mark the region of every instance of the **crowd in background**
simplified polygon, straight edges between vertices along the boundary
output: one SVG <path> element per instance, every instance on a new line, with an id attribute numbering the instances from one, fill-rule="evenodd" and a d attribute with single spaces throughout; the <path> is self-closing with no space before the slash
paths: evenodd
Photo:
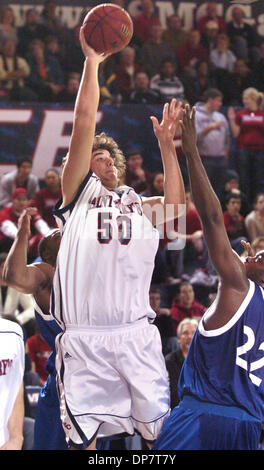
<path id="1" fill-rule="evenodd" d="M 168 16 L 166 29 L 162 29 L 155 3 L 151 0 L 141 0 L 142 12 L 133 18 L 134 34 L 130 45 L 119 53 L 111 56 L 100 65 L 101 105 L 116 105 L 121 103 L 150 104 L 162 104 L 173 97 L 196 106 L 197 146 L 209 178 L 221 203 L 226 230 L 234 251 L 243 256 L 242 240 L 251 242 L 253 252 L 264 248 L 264 73 L 264 41 L 246 21 L 242 8 L 235 5 L 232 11 L 232 19 L 228 24 L 217 15 L 215 2 L 208 3 L 205 16 L 200 19 L 191 31 L 183 30 L 178 13 Z M 164 353 L 173 386 L 171 391 L 173 407 L 177 402 L 176 380 L 197 322 L 214 299 L 219 279 L 210 261 L 203 238 L 202 226 L 191 196 L 185 159 L 181 149 L 180 129 L 175 137 L 177 153 L 185 184 L 186 194 L 186 231 L 182 234 L 180 221 L 174 221 L 170 230 L 162 231 L 154 269 L 150 294 L 150 303 L 157 315 L 155 322 L 160 331 Z M 33 101 L 74 103 L 78 90 L 83 63 L 83 56 L 79 41 L 79 31 L 84 15 L 80 18 L 79 24 L 71 30 L 62 25 L 56 15 L 56 2 L 47 0 L 40 15 L 34 7 L 26 10 L 24 26 L 16 27 L 12 6 L 1 7 L 0 15 L 0 102 Z M 38 243 L 56 224 L 51 210 L 61 195 L 60 172 L 54 168 L 49 168 L 40 180 L 32 172 L 32 163 L 28 155 L 19 160 L 15 170 L 2 176 L 0 187 L 0 316 L 12 318 L 23 326 L 27 343 L 28 369 L 37 374 L 39 386 L 46 381 L 45 363 L 50 351 L 36 329 L 33 300 L 30 295 L 21 294 L 6 286 L 1 275 L 4 261 L 17 233 L 19 216 L 28 205 L 36 207 L 37 211 L 32 220 L 28 251 L 28 262 L 38 259 Z M 154 173 L 144 165 L 144 155 L 136 147 L 126 151 L 127 173 L 123 183 L 134 188 L 142 196 L 163 195 L 163 172 Z M 223 104 L 228 112 L 221 112 Z"/>

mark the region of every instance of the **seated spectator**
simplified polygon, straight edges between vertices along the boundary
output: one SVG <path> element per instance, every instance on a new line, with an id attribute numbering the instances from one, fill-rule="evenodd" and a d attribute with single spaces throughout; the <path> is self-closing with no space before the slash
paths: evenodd
<path id="1" fill-rule="evenodd" d="M 2 99 L 13 101 L 32 101 L 36 100 L 37 96 L 25 83 L 25 80 L 30 76 L 30 67 L 28 63 L 24 58 L 20 57 L 16 54 L 16 46 L 14 41 L 10 39 L 5 39 L 2 44 L 0 59 L 0 90 Z"/>
<path id="2" fill-rule="evenodd" d="M 167 24 L 167 29 L 164 30 L 162 36 L 162 40 L 167 43 L 168 43 L 176 50 L 187 41 L 188 36 L 188 32 L 183 29 L 182 27 L 181 20 L 178 14 L 173 14 L 166 18 Z"/>
<path id="3" fill-rule="evenodd" d="M 228 116 L 233 137 L 236 139 L 236 155 L 237 169 L 240 179 L 241 190 L 245 193 L 248 200 L 252 203 L 257 193 L 264 192 L 264 167 L 263 163 L 264 155 L 264 113 L 263 109 L 264 95 L 255 88 L 249 87 L 243 91 L 243 100 L 244 108 L 236 112 L 232 107 L 228 108 Z"/>
<path id="4" fill-rule="evenodd" d="M 174 330 L 175 335 L 177 335 L 177 329 L 179 324 L 183 319 L 188 318 L 193 318 L 198 320 L 202 317 L 206 310 L 206 308 L 195 299 L 195 294 L 192 285 L 187 281 L 183 281 L 178 287 L 178 293 L 173 300 L 172 305 L 170 311 L 173 322 Z"/>
<path id="5" fill-rule="evenodd" d="M 241 198 L 239 194 L 232 192 L 230 192 L 226 199 L 226 211 L 223 212 L 224 221 L 228 237 L 231 245 L 234 250 L 240 255 L 241 255 L 244 249 L 241 243 L 241 239 L 242 240 L 248 241 L 248 236 L 244 217 L 240 214 L 241 204 Z"/>
<path id="6" fill-rule="evenodd" d="M 135 75 L 137 72 L 142 70 L 142 66 L 136 61 L 136 56 L 135 49 L 132 47 L 128 46 L 122 50 L 119 55 L 119 62 L 116 68 L 116 78 L 118 90 L 122 97 L 122 101 L 127 102 L 128 97 L 134 89 L 134 83 Z"/>
<path id="7" fill-rule="evenodd" d="M 181 75 L 180 78 L 183 84 L 184 88 L 184 92 L 185 98 L 189 103 L 192 106 L 199 101 L 201 101 L 206 90 L 216 87 L 216 81 L 211 72 L 208 62 L 203 60 L 199 60 L 196 64 L 194 69 L 195 71 L 195 76 L 192 76 L 188 73 Z"/>
<path id="8" fill-rule="evenodd" d="M 179 401 L 178 390 L 178 382 L 183 363 L 187 355 L 192 338 L 198 325 L 198 321 L 196 319 L 184 318 L 179 324 L 177 330 L 177 338 L 179 346 L 177 350 L 166 355 L 165 359 L 166 363 L 166 367 L 168 371 L 169 377 L 171 407 L 171 409 L 178 405 Z"/>
<path id="9" fill-rule="evenodd" d="M 264 91 L 264 79 L 263 81 L 264 73 L 264 42 L 262 42 L 259 48 L 259 57 L 254 66 L 253 71 L 256 81 L 256 88 L 260 90 L 260 91 Z"/>
<path id="10" fill-rule="evenodd" d="M 0 187 L 0 209 L 11 204 L 14 190 L 18 187 L 26 189 L 29 200 L 34 199 L 36 193 L 39 189 L 39 183 L 38 179 L 32 172 L 32 162 L 31 158 L 25 156 L 20 158 L 16 163 L 17 169 L 13 171 L 7 173 L 2 176 Z"/>
<path id="11" fill-rule="evenodd" d="M 247 88 L 254 86 L 257 82 L 257 76 L 254 75 L 247 65 L 243 59 L 237 59 L 235 63 L 233 73 L 229 73 L 229 72 L 223 69 L 219 69 L 215 72 L 215 76 L 217 87 L 223 94 L 223 104 L 228 106 L 233 105 L 242 106 L 242 97 L 243 91 Z"/>
<path id="12" fill-rule="evenodd" d="M 25 24 L 18 28 L 18 44 L 17 49 L 18 53 L 25 57 L 28 51 L 29 45 L 34 39 L 44 40 L 46 33 L 46 28 L 41 24 L 39 24 L 39 13 L 35 8 L 31 8 L 26 11 L 25 16 Z"/>
<path id="13" fill-rule="evenodd" d="M 200 33 L 196 30 L 192 30 L 189 34 L 188 40 L 178 49 L 177 54 L 177 58 L 179 66 L 180 73 L 187 73 L 187 72 L 193 76 L 195 75 L 195 66 L 198 60 L 203 60 L 208 61 L 208 54 L 205 48 L 201 45 L 200 40 Z"/>
<path id="14" fill-rule="evenodd" d="M 24 188 L 16 188 L 12 197 L 12 205 L 3 208 L 0 212 L 0 251 L 8 252 L 18 231 L 19 219 L 20 216 L 24 210 L 29 204 L 27 193 Z M 38 254 L 38 244 L 42 237 L 47 235 L 50 230 L 47 224 L 40 216 L 37 212 L 32 218 L 31 225 L 31 236 L 29 237 L 28 252 L 29 260 L 32 260 L 36 258 Z"/>
<path id="15" fill-rule="evenodd" d="M 229 48 L 229 39 L 227 35 L 223 34 L 218 34 L 216 48 L 210 52 L 210 60 L 214 67 L 218 69 L 223 69 L 229 72 L 233 72 L 236 59 L 235 55 L 233 53 Z"/>
<path id="16" fill-rule="evenodd" d="M 142 71 L 136 73 L 135 78 L 134 89 L 129 96 L 128 101 L 129 103 L 140 104 L 158 104 L 162 103 L 162 99 L 160 94 L 156 91 L 150 89 L 150 81 L 148 76 L 146 72 Z"/>
<path id="17" fill-rule="evenodd" d="M 150 39 L 150 29 L 153 24 L 160 24 L 160 20 L 153 1 L 151 0 L 141 0 L 141 8 L 142 12 L 137 15 L 133 18 L 134 36 L 133 40 L 138 46 L 142 46 L 146 41 Z"/>
<path id="18" fill-rule="evenodd" d="M 164 196 L 164 174 L 162 173 L 158 172 L 154 174 L 153 174 L 148 190 L 141 193 L 141 196 L 146 197 L 160 196 Z"/>
<path id="19" fill-rule="evenodd" d="M 57 94 L 56 99 L 55 97 L 56 102 L 65 103 L 74 103 L 76 99 L 80 83 L 80 74 L 76 73 L 72 72 L 74 73 L 69 74 L 66 80 L 66 83 L 62 90 Z"/>
<path id="20" fill-rule="evenodd" d="M 197 22 L 197 28 L 201 34 L 205 32 L 207 22 L 209 21 L 213 21 L 217 22 L 219 31 L 221 33 L 226 33 L 226 24 L 223 18 L 217 15 L 217 3 L 215 2 L 209 2 L 211 3 L 207 3 L 206 10 L 206 15 L 202 16 Z"/>
<path id="21" fill-rule="evenodd" d="M 150 29 L 150 37 L 144 44 L 139 52 L 138 59 L 140 63 L 144 69 L 148 74 L 150 78 L 159 72 L 161 64 L 165 59 L 175 62 L 175 51 L 171 45 L 162 40 L 162 26 L 159 24 L 153 24 Z"/>
<path id="22" fill-rule="evenodd" d="M 3 270 L 5 261 L 7 257 L 7 253 L 0 253 L 0 316 L 11 320 L 13 316 L 14 316 L 18 323 L 27 329 L 27 324 L 30 320 L 35 319 L 33 298 L 32 295 L 22 293 L 11 287 L 7 285 L 3 278 Z"/>
<path id="23" fill-rule="evenodd" d="M 178 344 L 176 336 L 174 334 L 173 324 L 169 308 L 161 308 L 161 296 L 160 289 L 157 287 L 151 286 L 149 294 L 150 307 L 153 309 L 156 314 L 156 317 L 153 323 L 156 325 L 159 330 L 161 338 L 163 355 L 167 354 L 178 349 Z"/>
<path id="24" fill-rule="evenodd" d="M 264 236 L 264 193 L 259 193 L 256 197 L 254 203 L 254 209 L 247 215 L 245 219 L 245 223 L 250 243 L 254 241 L 257 237 Z"/>
<path id="25" fill-rule="evenodd" d="M 63 89 L 64 81 L 64 74 L 58 61 L 54 57 L 46 56 L 44 43 L 40 40 L 36 39 L 31 42 L 29 46 L 29 51 L 27 58 L 30 68 L 30 74 L 28 78 L 28 84 L 38 96 L 38 99 L 45 102 L 53 101 L 59 92 Z"/>
<path id="26" fill-rule="evenodd" d="M 57 6 L 54 0 L 47 0 L 44 4 L 43 9 L 40 16 L 40 24 L 41 24 L 45 27 L 46 31 L 46 36 L 52 35 L 53 36 L 57 36 L 59 40 L 63 38 L 65 33 L 65 29 L 62 23 L 59 18 L 56 14 L 56 10 Z"/>
<path id="27" fill-rule="evenodd" d="M 4 41 L 9 40 L 10 40 L 16 45 L 18 40 L 17 33 L 17 29 L 15 25 L 15 19 L 14 12 L 11 6 L 2 6 L 0 10 L 0 49 L 1 51 Z"/>
<path id="28" fill-rule="evenodd" d="M 107 67 L 106 68 L 107 60 L 100 63 L 99 68 L 99 74 L 98 74 L 100 90 L 100 104 L 109 105 L 115 104 L 119 104 L 122 100 L 122 96 L 119 92 L 117 77 L 116 73 Z"/>
<path id="29" fill-rule="evenodd" d="M 207 50 L 208 54 L 209 56 L 211 52 L 211 51 L 216 48 L 217 42 L 217 37 L 219 33 L 219 27 L 217 22 L 212 20 L 209 20 L 206 24 L 205 32 L 201 35 L 201 45 Z"/>
<path id="30" fill-rule="evenodd" d="M 79 24 L 69 31 L 69 38 L 65 41 L 66 45 L 65 47 L 67 52 L 64 57 L 63 65 L 63 69 L 66 74 L 74 72 L 79 73 L 81 76 L 83 69 L 83 63 L 84 57 L 79 38 L 80 28 Z"/>
<path id="31" fill-rule="evenodd" d="M 58 62 L 61 69 L 63 69 L 65 51 L 61 44 L 61 43 L 56 36 L 47 36 L 45 39 L 45 53 L 47 57 L 50 57 L 54 59 Z"/>
<path id="32" fill-rule="evenodd" d="M 125 184 L 133 188 L 137 193 L 141 193 L 147 189 L 149 185 L 152 174 L 143 166 L 143 158 L 141 152 L 136 148 L 131 148 L 126 151 L 126 155 L 127 159 L 126 163 L 127 165 L 126 178 L 126 182 Z"/>
<path id="33" fill-rule="evenodd" d="M 227 33 L 230 40 L 230 44 L 233 51 L 237 58 L 247 61 L 250 59 L 254 62 L 258 59 L 259 55 L 258 49 L 259 41 L 256 33 L 254 27 L 253 27 L 245 21 L 245 14 L 243 9 L 239 6 L 235 6 L 232 10 L 232 21 L 227 23 Z"/>
<path id="34" fill-rule="evenodd" d="M 243 217 L 244 217 L 250 212 L 251 208 L 251 206 L 248 201 L 244 193 L 241 191 L 239 182 L 239 178 L 238 173 L 234 170 L 227 169 L 225 173 L 224 181 L 224 185 L 220 195 L 219 198 L 223 212 L 225 210 L 226 206 L 226 198 L 229 193 L 232 192 L 239 194 L 241 198 L 241 208 L 240 212 Z"/>
<path id="35" fill-rule="evenodd" d="M 161 64 L 160 68 L 160 72 L 152 77 L 150 81 L 150 88 L 153 90 L 158 91 L 161 97 L 164 102 L 169 101 L 169 102 L 174 98 L 181 100 L 184 98 L 184 87 L 182 83 L 175 73 L 175 63 L 170 60 L 164 59 Z"/>
<path id="36" fill-rule="evenodd" d="M 41 387 L 45 383 L 48 377 L 48 373 L 45 369 L 46 362 L 50 355 L 52 351 L 50 347 L 42 337 L 40 333 L 36 330 L 36 334 L 27 339 L 26 345 L 31 359 L 32 371 L 37 373 L 40 379 Z"/>
<path id="37" fill-rule="evenodd" d="M 45 187 L 36 193 L 32 206 L 36 207 L 40 215 L 50 228 L 54 228 L 57 227 L 56 221 L 53 215 L 52 211 L 56 203 L 61 197 L 61 191 L 60 176 L 57 170 L 53 168 L 51 168 L 46 171 L 45 176 Z"/>

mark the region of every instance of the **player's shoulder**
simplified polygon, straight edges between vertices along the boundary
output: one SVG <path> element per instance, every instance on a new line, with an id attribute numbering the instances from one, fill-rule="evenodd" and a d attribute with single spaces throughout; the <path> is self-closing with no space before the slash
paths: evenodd
<path id="1" fill-rule="evenodd" d="M 20 325 L 17 323 L 13 321 L 1 318 L 0 319 L 0 333 L 6 333 L 6 334 L 10 333 L 14 333 L 18 335 L 23 339 L 23 331 Z"/>
<path id="2" fill-rule="evenodd" d="M 53 278 L 54 274 L 54 267 L 49 264 L 45 262 L 35 262 L 37 263 L 33 263 L 32 266 L 39 270 L 45 277 L 45 278 L 47 282 L 49 281 L 52 283 Z"/>

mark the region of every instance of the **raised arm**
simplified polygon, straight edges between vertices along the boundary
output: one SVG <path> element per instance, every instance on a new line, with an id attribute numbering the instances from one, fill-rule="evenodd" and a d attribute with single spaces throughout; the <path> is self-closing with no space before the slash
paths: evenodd
<path id="1" fill-rule="evenodd" d="M 179 204 L 185 205 L 185 192 L 183 180 L 179 165 L 174 143 L 173 141 L 177 127 L 182 116 L 182 109 L 181 102 L 177 103 L 176 99 L 172 99 L 171 104 L 165 103 L 163 110 L 163 116 L 160 124 L 155 116 L 151 116 L 154 132 L 159 144 L 163 166 L 164 176 L 164 198 L 160 197 L 154 197 L 146 198 L 143 203 L 143 209 L 147 216 L 147 205 L 152 207 L 157 204 L 162 204 L 163 208 L 160 219 L 155 221 L 157 225 L 167 221 L 177 218 L 183 213 L 179 211 Z M 172 211 L 168 210 L 171 205 Z"/>
<path id="2" fill-rule="evenodd" d="M 28 294 L 33 294 L 38 290 L 40 286 L 46 285 L 50 280 L 49 272 L 53 269 L 45 263 L 27 265 L 27 260 L 28 240 L 30 233 L 30 220 L 37 209 L 29 208 L 24 211 L 19 220 L 18 225 L 18 231 L 14 241 L 4 265 L 3 274 L 3 278 L 7 285 L 11 286 L 20 292 Z"/>
<path id="3" fill-rule="evenodd" d="M 221 205 L 208 179 L 207 175 L 200 158 L 196 144 L 195 109 L 194 107 L 191 114 L 189 105 L 186 105 L 181 123 L 182 131 L 182 135 L 183 151 L 187 159 L 188 170 L 189 174 L 192 197 L 202 223 L 204 238 L 206 242 L 211 260 L 223 283 L 238 290 L 248 290 L 248 283 L 245 268 L 243 263 L 237 255 L 232 250 L 226 231 L 224 223 Z"/>
<path id="4" fill-rule="evenodd" d="M 62 172 L 62 184 L 63 206 L 65 206 L 71 202 L 75 196 L 80 185 L 90 169 L 91 155 L 95 131 L 97 110 L 99 103 L 100 91 L 98 81 L 98 72 L 99 64 L 107 57 L 98 54 L 91 48 L 86 43 L 83 32 L 83 27 L 80 30 L 80 41 L 85 58 L 82 76 L 75 104 L 72 135 L 71 135 L 68 158 Z"/>

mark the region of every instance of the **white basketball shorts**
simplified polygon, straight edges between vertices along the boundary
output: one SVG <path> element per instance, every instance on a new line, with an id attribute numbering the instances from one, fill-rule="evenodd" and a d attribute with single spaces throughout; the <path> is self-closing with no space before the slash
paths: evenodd
<path id="1" fill-rule="evenodd" d="M 148 319 L 144 318 L 132 324 L 128 324 L 115 327 L 92 328 L 67 325 L 65 332 L 58 336 L 56 342 L 57 353 L 56 362 L 57 375 L 61 406 L 61 417 L 66 436 L 71 443 L 87 446 L 96 436 L 100 438 L 125 433 L 132 435 L 137 430 L 147 441 L 154 441 L 160 432 L 164 422 L 170 413 L 170 400 L 168 376 L 162 351 L 160 335 L 156 326 L 149 324 Z"/>

